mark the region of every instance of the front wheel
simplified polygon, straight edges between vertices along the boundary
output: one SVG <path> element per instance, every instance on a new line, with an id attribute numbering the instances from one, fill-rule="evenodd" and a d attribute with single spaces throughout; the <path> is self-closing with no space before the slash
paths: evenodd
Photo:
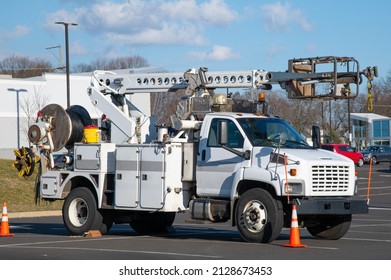
<path id="1" fill-rule="evenodd" d="M 269 243 L 278 237 L 283 227 L 283 213 L 281 201 L 276 200 L 266 191 L 262 189 L 250 189 L 241 196 L 238 203 L 236 211 L 236 224 L 242 239 L 248 242 L 265 243 Z"/>
<path id="2" fill-rule="evenodd" d="M 364 162 L 364 160 L 363 159 L 359 159 L 357 163 L 358 168 L 359 167 L 363 166 Z"/>
<path id="3" fill-rule="evenodd" d="M 102 227 L 103 217 L 101 213 L 97 210 L 97 206 L 95 198 L 91 191 L 88 188 L 82 187 L 72 190 L 66 198 L 62 209 L 64 225 L 68 230 L 71 234 L 78 235 L 83 235 L 90 230 L 100 230 Z"/>
<path id="4" fill-rule="evenodd" d="M 350 227 L 352 215 L 348 214 L 349 215 L 334 215 L 318 216 L 318 221 L 315 225 L 307 226 L 307 230 L 311 235 L 320 239 L 332 240 L 336 240 L 342 238 L 348 231 Z"/>

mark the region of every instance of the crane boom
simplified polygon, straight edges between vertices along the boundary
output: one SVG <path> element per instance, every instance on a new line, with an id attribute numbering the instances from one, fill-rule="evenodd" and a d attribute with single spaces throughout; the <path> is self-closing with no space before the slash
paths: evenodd
<path id="1" fill-rule="evenodd" d="M 197 70 L 190 69 L 183 73 L 148 73 L 130 74 L 121 76 L 109 71 L 95 71 L 92 80 L 92 86 L 99 89 L 103 93 L 128 94 L 148 92 L 163 92 L 174 91 L 180 89 L 186 89 L 186 95 L 191 96 L 199 89 L 232 88 L 257 88 L 265 84 L 265 80 L 267 72 L 260 70 L 230 71 L 209 72 L 207 68 L 202 67 Z"/>
<path id="2" fill-rule="evenodd" d="M 208 68 L 190 69 L 182 73 L 139 73 L 119 74 L 109 71 L 95 71 L 92 77 L 91 85 L 88 89 L 88 94 L 93 103 L 103 112 L 110 112 L 110 118 L 126 138 L 140 143 L 139 137 L 135 137 L 135 131 L 139 131 L 137 127 L 150 117 L 148 113 L 141 112 L 130 99 L 125 96 L 141 93 L 174 92 L 180 89 L 185 91 L 186 97 L 179 101 L 175 115 L 171 115 L 171 121 L 175 129 L 197 129 L 200 125 L 199 117 L 212 112 L 217 106 L 220 111 L 231 101 L 227 96 L 218 95 L 214 93 L 214 89 L 228 88 L 239 88 L 248 90 L 261 89 L 267 90 L 271 89 L 273 84 L 279 84 L 288 94 L 288 98 L 323 99 L 348 99 L 355 98 L 359 92 L 359 85 L 362 81 L 362 74 L 370 80 L 373 76 L 377 76 L 377 67 L 369 67 L 361 72 L 358 61 L 351 57 L 344 57 L 327 56 L 319 57 L 292 59 L 288 60 L 288 70 L 284 72 L 268 72 L 263 70 L 223 71 L 208 71 Z M 318 84 L 325 84 L 329 86 L 329 91 L 325 93 L 325 86 L 319 91 Z M 357 88 L 355 93 L 350 86 L 354 84 Z"/>

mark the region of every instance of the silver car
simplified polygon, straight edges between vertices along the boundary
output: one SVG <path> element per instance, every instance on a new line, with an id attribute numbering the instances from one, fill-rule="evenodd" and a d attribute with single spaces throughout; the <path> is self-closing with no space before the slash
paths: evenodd
<path id="1" fill-rule="evenodd" d="M 364 157 L 364 161 L 369 164 L 371 157 L 372 159 L 372 164 L 377 164 L 381 162 L 391 162 L 391 147 L 387 146 L 383 146 L 376 145 L 372 146 L 369 146 L 360 152 L 362 153 Z"/>

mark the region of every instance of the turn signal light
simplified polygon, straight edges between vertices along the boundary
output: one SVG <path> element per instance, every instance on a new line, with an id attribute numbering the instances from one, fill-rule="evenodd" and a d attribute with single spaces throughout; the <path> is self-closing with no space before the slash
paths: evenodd
<path id="1" fill-rule="evenodd" d="M 265 100 L 265 93 L 259 93 L 258 96 L 258 101 L 260 102 L 264 102 Z"/>
<path id="2" fill-rule="evenodd" d="M 290 175 L 292 176 L 296 176 L 297 174 L 297 169 L 290 169 Z"/>

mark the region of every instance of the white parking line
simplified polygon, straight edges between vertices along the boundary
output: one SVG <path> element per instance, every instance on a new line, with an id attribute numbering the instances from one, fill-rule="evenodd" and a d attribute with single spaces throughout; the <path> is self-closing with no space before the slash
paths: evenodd
<path id="1" fill-rule="evenodd" d="M 371 227 L 386 226 L 391 226 L 391 223 L 386 223 L 388 224 L 369 224 L 353 225 L 350 227 L 354 228 L 353 227 L 359 228 L 357 227 Z"/>
<path id="2" fill-rule="evenodd" d="M 372 190 L 377 189 L 391 189 L 391 186 L 387 186 L 377 187 L 372 187 L 372 185 L 370 189 Z M 366 191 L 366 189 L 361 189 L 358 191 Z"/>
<path id="3" fill-rule="evenodd" d="M 391 208 L 385 207 L 384 208 L 378 207 L 369 207 L 370 210 L 378 210 L 387 211 L 391 211 Z"/>
<path id="4" fill-rule="evenodd" d="M 344 240 L 360 241 L 378 242 L 391 243 L 391 240 L 375 239 L 359 238 L 341 238 Z"/>
<path id="5" fill-rule="evenodd" d="M 307 248 L 319 249 L 330 250 L 338 250 L 341 248 L 329 247 L 325 247 L 311 246 L 307 246 Z"/>
<path id="6" fill-rule="evenodd" d="M 18 248 L 27 249 L 25 248 L 32 249 L 43 249 L 66 250 L 70 250 L 87 251 L 104 252 L 127 253 L 149 254 L 158 255 L 166 255 L 186 257 L 197 258 L 214 258 L 212 259 L 222 258 L 221 256 L 205 255 L 193 254 L 175 253 L 171 252 L 149 251 L 133 250 L 111 249 L 86 248 L 78 247 L 64 247 L 42 246 L 26 246 L 22 245 L 12 246 L 11 245 L 6 247 L 15 249 Z"/>
<path id="7" fill-rule="evenodd" d="M 20 248 L 27 249 L 25 248 L 40 249 L 70 250 L 94 251 L 111 252 L 133 253 L 146 254 L 153 254 L 178 256 L 196 258 L 210 258 L 214 259 L 218 258 L 222 258 L 221 256 L 213 255 L 192 254 L 169 252 L 150 251 L 138 250 L 133 250 L 111 249 L 88 248 L 82 247 L 62 247 L 48 246 L 51 244 L 82 242 L 100 241 L 126 239 L 135 239 L 132 237 L 122 237 L 124 238 L 116 237 L 111 238 L 97 239 L 83 239 L 77 240 L 77 239 L 58 241 L 37 242 L 27 243 L 22 243 L 8 244 L 0 245 L 0 248 L 11 248 L 15 249 Z"/>
<path id="8" fill-rule="evenodd" d="M 378 196 L 391 195 L 391 193 L 382 193 L 376 194 L 370 193 L 370 197 L 374 196 Z M 366 197 L 366 194 L 362 194 L 364 195 L 357 195 L 360 197 Z"/>

